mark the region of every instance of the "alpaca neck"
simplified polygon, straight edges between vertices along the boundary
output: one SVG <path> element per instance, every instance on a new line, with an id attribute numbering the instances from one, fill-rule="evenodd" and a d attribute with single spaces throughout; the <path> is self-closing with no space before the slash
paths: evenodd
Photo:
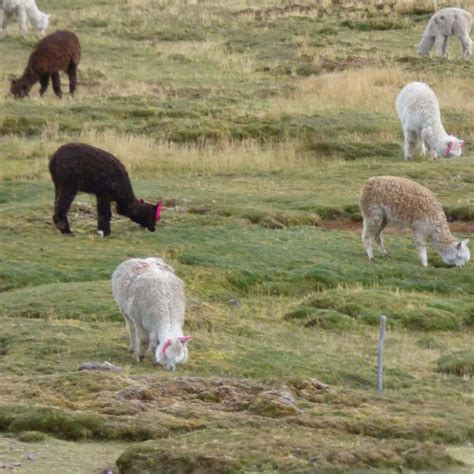
<path id="1" fill-rule="evenodd" d="M 433 247 L 439 252 L 437 253 L 442 253 L 452 246 L 455 241 L 455 239 L 452 234 L 447 223 L 442 223 L 436 234 L 432 235 L 432 241 Z"/>
<path id="2" fill-rule="evenodd" d="M 43 14 L 37 7 L 34 3 L 26 7 L 26 13 L 29 21 L 33 24 L 36 22 L 40 21 Z"/>
<path id="3" fill-rule="evenodd" d="M 36 28 L 40 30 L 46 29 L 48 25 L 47 24 L 47 15 L 39 10 L 34 3 L 26 8 L 26 14 L 28 19 L 32 25 Z"/>
<path id="4" fill-rule="evenodd" d="M 435 36 L 431 36 L 427 31 L 423 36 L 421 41 L 419 45 L 418 46 L 418 53 L 424 55 L 429 53 L 433 47 L 435 42 Z"/>
<path id="5" fill-rule="evenodd" d="M 39 80 L 39 78 L 36 72 L 29 66 L 28 65 L 20 79 L 20 80 L 28 84 L 30 87 Z"/>
<path id="6" fill-rule="evenodd" d="M 137 201 L 134 195 L 131 198 L 127 199 L 123 199 L 117 200 L 117 211 L 118 213 L 127 217 L 131 217 L 132 215 L 136 213 L 137 207 Z"/>
<path id="7" fill-rule="evenodd" d="M 426 139 L 429 149 L 434 150 L 440 155 L 442 156 L 446 153 L 446 149 L 449 136 L 440 122 L 436 121 L 438 123 L 433 123 L 431 126 L 433 133 Z"/>

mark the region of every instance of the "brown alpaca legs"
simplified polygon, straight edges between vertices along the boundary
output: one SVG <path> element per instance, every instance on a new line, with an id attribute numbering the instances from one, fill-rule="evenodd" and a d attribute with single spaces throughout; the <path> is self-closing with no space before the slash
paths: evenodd
<path id="1" fill-rule="evenodd" d="M 77 87 L 77 65 L 73 63 L 71 63 L 68 68 L 67 70 L 67 74 L 69 79 L 69 90 L 71 95 L 73 95 Z"/>
<path id="2" fill-rule="evenodd" d="M 110 222 L 112 215 L 110 207 L 110 200 L 107 196 L 101 195 L 97 195 L 97 201 L 98 223 L 98 232 L 103 233 L 103 237 L 109 235 L 111 232 Z"/>
<path id="3" fill-rule="evenodd" d="M 60 98 L 62 98 L 61 84 L 60 79 L 59 72 L 55 72 L 51 74 L 52 81 L 54 93 Z"/>
<path id="4" fill-rule="evenodd" d="M 67 217 L 67 213 L 72 203 L 77 192 L 77 187 L 73 186 L 73 187 L 66 186 L 56 189 L 55 210 L 53 218 L 54 222 L 56 226 L 63 234 L 68 235 L 73 235 L 70 229 L 69 224 Z"/>
<path id="5" fill-rule="evenodd" d="M 73 95 L 77 87 L 77 65 L 71 63 L 67 69 L 67 73 L 69 80 L 69 90 L 71 95 Z M 58 97 L 62 98 L 62 93 L 59 72 L 51 74 L 52 83 L 54 92 Z M 40 76 L 39 80 L 41 85 L 40 91 L 40 95 L 43 96 L 47 89 L 49 84 L 49 75 L 45 74 Z"/>
<path id="6" fill-rule="evenodd" d="M 48 87 L 49 81 L 49 75 L 47 74 L 43 74 L 45 75 L 41 75 L 39 79 L 41 86 L 40 91 L 40 95 L 43 96 L 43 95 L 46 91 Z"/>

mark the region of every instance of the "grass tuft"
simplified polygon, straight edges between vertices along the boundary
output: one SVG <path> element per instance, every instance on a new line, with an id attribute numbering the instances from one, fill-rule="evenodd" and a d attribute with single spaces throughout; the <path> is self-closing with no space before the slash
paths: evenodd
<path id="1" fill-rule="evenodd" d="M 445 373 L 465 377 L 472 377 L 474 374 L 474 351 L 457 351 L 441 356 L 437 361 L 438 371 Z"/>

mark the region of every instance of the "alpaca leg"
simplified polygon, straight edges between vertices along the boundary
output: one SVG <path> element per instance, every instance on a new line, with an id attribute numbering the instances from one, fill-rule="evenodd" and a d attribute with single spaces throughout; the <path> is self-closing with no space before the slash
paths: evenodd
<path id="1" fill-rule="evenodd" d="M 77 65 L 71 62 L 67 70 L 67 74 L 69 79 L 69 90 L 71 95 L 73 95 L 77 87 Z"/>
<path id="2" fill-rule="evenodd" d="M 56 198 L 55 207 L 55 212 L 53 218 L 54 222 L 56 226 L 63 234 L 68 235 L 73 235 L 70 229 L 69 224 L 67 217 L 67 213 L 74 199 L 78 189 L 77 186 L 64 186 L 58 189 Z"/>
<path id="3" fill-rule="evenodd" d="M 448 46 L 449 40 L 448 36 L 443 36 L 443 38 L 441 48 L 441 55 L 446 58 L 448 58 Z"/>
<path id="4" fill-rule="evenodd" d="M 136 351 L 137 359 L 141 362 L 144 358 L 149 346 L 149 337 L 145 330 L 138 325 L 136 328 Z"/>
<path id="5" fill-rule="evenodd" d="M 8 20 L 8 15 L 5 13 L 4 12 L 3 7 L 2 9 L 0 5 L 0 34 L 5 28 Z"/>
<path id="6" fill-rule="evenodd" d="M 417 252 L 422 265 L 422 266 L 427 267 L 428 265 L 427 248 L 426 244 L 426 240 L 423 236 L 419 235 L 415 231 L 414 235 L 414 239 Z"/>
<path id="7" fill-rule="evenodd" d="M 387 258 L 388 254 L 385 248 L 384 243 L 382 236 L 382 233 L 387 223 L 386 219 L 384 218 L 383 218 L 378 227 L 376 232 L 374 233 L 374 237 L 375 241 L 379 247 L 380 250 L 383 256 Z"/>
<path id="8" fill-rule="evenodd" d="M 422 133 L 417 133 L 417 142 L 421 143 L 420 144 L 420 152 L 422 156 L 426 156 L 427 148 L 425 141 L 424 141 Z"/>
<path id="9" fill-rule="evenodd" d="M 466 60 L 471 60 L 472 54 L 472 45 L 473 43 L 471 39 L 468 34 L 464 35 L 465 36 L 460 37 L 460 40 L 462 48 L 462 57 Z"/>
<path id="10" fill-rule="evenodd" d="M 41 87 L 40 90 L 40 95 L 43 96 L 47 89 L 49 84 L 49 75 L 47 74 L 43 74 L 45 75 L 41 75 L 39 79 Z"/>
<path id="11" fill-rule="evenodd" d="M 136 349 L 136 341 L 137 339 L 135 325 L 132 319 L 124 312 L 123 313 L 126 323 L 129 335 L 129 344 L 128 351 L 132 353 L 134 353 Z"/>
<path id="12" fill-rule="evenodd" d="M 378 245 L 383 256 L 383 257 L 387 257 L 389 256 L 388 253 L 385 248 L 384 243 L 382 236 L 382 232 L 380 231 L 381 232 L 375 235 L 375 240 Z"/>
<path id="13" fill-rule="evenodd" d="M 421 143 L 420 146 L 421 150 L 421 154 L 422 156 L 426 156 L 426 154 L 427 148 L 425 143 L 424 140 L 421 139 Z"/>
<path id="14" fill-rule="evenodd" d="M 411 160 L 413 156 L 413 153 L 416 147 L 418 140 L 416 132 L 409 130 L 404 130 L 404 150 L 405 160 Z"/>
<path id="15" fill-rule="evenodd" d="M 157 336 L 153 333 L 150 336 L 150 347 L 154 355 L 156 351 L 156 349 L 159 345 L 159 340 Z"/>
<path id="16" fill-rule="evenodd" d="M 112 215 L 110 205 L 110 200 L 108 196 L 101 195 L 97 195 L 97 201 L 98 223 L 98 231 L 99 235 L 108 236 L 111 232 L 110 222 Z"/>
<path id="17" fill-rule="evenodd" d="M 373 238 L 372 225 L 369 224 L 367 219 L 364 218 L 362 237 L 362 241 L 366 252 L 370 261 L 374 260 L 373 259 L 373 255 L 372 246 Z"/>
<path id="18" fill-rule="evenodd" d="M 17 13 L 19 26 L 21 34 L 24 35 L 27 33 L 27 28 L 28 30 L 27 24 L 27 20 L 26 9 L 24 5 L 21 5 L 17 7 Z"/>
<path id="19" fill-rule="evenodd" d="M 54 93 L 60 98 L 62 98 L 61 84 L 60 79 L 59 72 L 55 72 L 51 74 L 52 81 Z"/>

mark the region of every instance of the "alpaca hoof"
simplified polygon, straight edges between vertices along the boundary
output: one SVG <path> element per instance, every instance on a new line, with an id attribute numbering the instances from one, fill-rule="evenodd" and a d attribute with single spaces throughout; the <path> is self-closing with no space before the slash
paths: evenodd
<path id="1" fill-rule="evenodd" d="M 64 232 L 63 235 L 65 237 L 75 237 L 75 234 L 71 232 Z"/>
<path id="2" fill-rule="evenodd" d="M 138 361 L 141 362 L 144 360 L 144 356 L 138 356 Z"/>

